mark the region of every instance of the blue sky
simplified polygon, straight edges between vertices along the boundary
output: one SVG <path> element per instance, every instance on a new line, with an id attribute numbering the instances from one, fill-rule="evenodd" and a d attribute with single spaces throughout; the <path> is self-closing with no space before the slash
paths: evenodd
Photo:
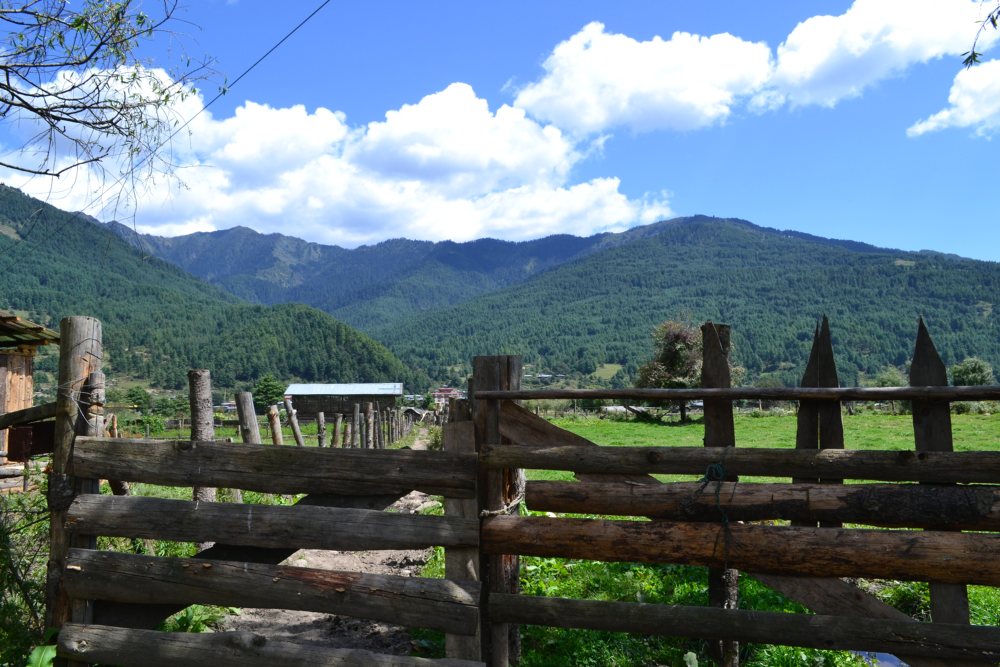
<path id="1" fill-rule="evenodd" d="M 87 209 L 93 216 L 130 218 L 141 231 L 170 235 L 242 225 L 348 247 L 396 237 L 465 240 L 486 236 L 518 240 L 558 233 L 584 235 L 698 213 L 747 219 L 756 224 L 910 250 L 930 249 L 993 261 L 1000 260 L 997 204 L 992 196 L 999 163 L 993 138 L 1000 126 L 1000 64 L 990 49 L 997 36 L 983 34 L 984 63 L 963 71 L 960 58 L 976 34 L 976 21 L 996 4 L 974 0 L 857 0 L 853 2 L 513 2 L 499 3 L 437 2 L 332 2 L 171 144 L 177 178 L 153 178 L 136 191 L 135 208 Z M 188 117 L 314 9 L 321 1 L 189 0 L 173 33 L 145 49 L 151 66 L 180 69 L 182 53 L 215 58 L 215 72 L 199 84 L 202 92 L 177 105 L 178 117 Z M 95 186 L 85 175 L 57 185 L 0 173 L 3 180 L 73 211 L 91 203 Z"/>

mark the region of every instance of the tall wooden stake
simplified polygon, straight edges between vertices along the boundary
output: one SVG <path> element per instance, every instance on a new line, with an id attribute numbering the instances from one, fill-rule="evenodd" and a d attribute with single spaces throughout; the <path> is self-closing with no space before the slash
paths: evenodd
<path id="1" fill-rule="evenodd" d="M 354 405 L 352 426 L 351 433 L 351 448 L 359 448 L 361 445 L 361 423 L 360 404 L 356 403 Z"/>
<path id="2" fill-rule="evenodd" d="M 237 392 L 235 396 L 240 433 L 242 442 L 250 444 L 261 444 L 262 440 L 259 426 L 256 416 L 254 407 L 252 394 L 249 392 Z"/>
<path id="3" fill-rule="evenodd" d="M 326 447 L 326 426 L 325 413 L 321 411 L 316 414 L 317 428 L 317 446 L 321 448 Z"/>
<path id="4" fill-rule="evenodd" d="M 519 557 L 515 555 L 490 556 L 483 554 L 480 563 L 480 571 L 484 581 L 483 594 L 485 599 L 481 609 L 482 619 L 482 654 L 490 667 L 505 667 L 520 660 L 520 636 L 516 626 L 491 622 L 488 611 L 488 598 L 490 593 L 517 593 L 519 589 Z M 506 514 L 516 513 L 525 489 L 524 471 L 517 468 L 481 472 L 479 489 L 481 510 L 491 513 Z M 522 371 L 521 358 L 516 356 L 480 356 L 473 359 L 474 378 L 473 383 L 475 390 L 519 390 Z M 476 400 L 474 414 L 477 450 L 484 444 L 503 444 L 500 434 L 500 400 L 480 401 Z"/>
<path id="5" fill-rule="evenodd" d="M 331 447 L 336 448 L 341 447 L 342 443 L 346 444 L 346 438 L 342 439 L 342 434 L 343 414 L 337 413 L 335 416 L 331 442 Z"/>
<path id="6" fill-rule="evenodd" d="M 304 446 L 304 442 L 298 420 L 296 411 L 293 407 L 290 397 L 284 397 L 284 403 L 289 423 L 293 432 L 293 436 L 297 446 Z"/>
<path id="7" fill-rule="evenodd" d="M 731 375 L 729 366 L 730 326 L 707 322 L 701 327 L 703 343 L 702 387 L 727 388 L 731 386 Z M 704 405 L 704 422 L 705 428 L 704 445 L 710 447 L 736 447 L 732 400 L 705 400 Z M 709 601 L 712 606 L 728 609 L 738 609 L 738 571 L 730 568 L 709 568 Z M 711 641 L 709 645 L 709 651 L 715 661 L 723 667 L 739 667 L 739 643 L 734 641 Z M 719 479 L 715 482 L 737 481 L 737 476 L 726 474 L 723 461 L 723 469 L 717 471 Z M 726 522 L 726 517 L 720 512 L 720 521 Z"/>
<path id="8" fill-rule="evenodd" d="M 912 415 L 916 450 L 927 452 L 953 452 L 953 442 L 949 403 L 945 401 L 918 401 L 912 402 Z M 909 379 L 910 386 L 947 386 L 948 380 L 946 369 L 921 318 L 918 325 L 918 331 Z M 967 587 L 963 585 L 930 583 L 931 613 L 933 622 L 968 624 L 970 619 Z"/>
<path id="9" fill-rule="evenodd" d="M 283 437 L 279 411 L 277 405 L 270 405 L 267 414 L 272 442 L 275 445 L 283 445 Z"/>
<path id="10" fill-rule="evenodd" d="M 77 493 L 75 480 L 68 474 L 71 454 L 76 435 L 88 433 L 93 427 L 86 410 L 82 408 L 81 395 L 90 374 L 101 370 L 103 359 L 101 322 L 91 317 L 70 317 L 62 320 L 60 327 L 60 354 L 58 380 L 57 409 L 48 496 L 48 506 L 50 514 L 50 551 L 47 566 L 46 597 L 46 626 L 58 629 L 71 619 L 71 605 L 63 584 L 63 574 L 67 552 L 71 544 L 70 533 L 65 526 L 66 511 Z"/>
<path id="11" fill-rule="evenodd" d="M 211 394 L 211 377 L 208 369 L 194 369 L 188 371 L 189 391 L 189 400 L 191 416 L 191 440 L 196 441 L 214 441 L 215 436 Z M 216 489 L 208 487 L 193 487 L 193 500 L 203 502 L 214 502 L 217 496 Z M 199 545 L 199 551 L 208 548 L 212 543 L 204 543 Z"/>

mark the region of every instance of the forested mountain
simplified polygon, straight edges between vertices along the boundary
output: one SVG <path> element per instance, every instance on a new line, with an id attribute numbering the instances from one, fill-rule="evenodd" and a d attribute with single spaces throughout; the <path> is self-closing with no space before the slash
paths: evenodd
<path id="1" fill-rule="evenodd" d="M 932 252 L 904 252 L 760 228 L 744 221 L 697 217 L 658 227 L 658 232 L 554 268 L 523 283 L 429 315 L 370 331 L 408 363 L 427 370 L 434 377 L 464 374 L 463 364 L 476 354 L 518 353 L 539 371 L 551 373 L 589 373 L 602 363 L 622 364 L 628 372 L 652 354 L 651 330 L 664 319 L 723 322 L 732 325 L 734 361 L 747 367 L 750 382 L 762 374 L 772 374 L 786 384 L 796 383 L 803 370 L 817 318 L 829 314 L 842 382 L 857 383 L 860 371 L 872 374 L 889 365 L 904 367 L 912 351 L 919 316 L 923 316 L 947 365 L 974 354 L 1000 367 L 1000 328 L 996 303 L 1000 296 L 1000 264 L 963 259 Z"/>
<path id="2" fill-rule="evenodd" d="M 383 346 L 319 310 L 304 306 L 284 305 L 269 307 L 249 304 L 161 260 L 143 256 L 107 229 L 84 217 L 66 213 L 0 185 L 0 308 L 25 312 L 30 319 L 57 328 L 60 318 L 70 315 L 92 315 L 103 321 L 106 357 L 110 377 L 129 375 L 149 380 L 160 387 L 186 387 L 186 370 L 197 366 L 211 369 L 216 387 L 252 382 L 268 371 L 281 378 L 328 382 L 395 381 L 426 387 L 428 380 L 407 368 Z"/>
<path id="3" fill-rule="evenodd" d="M 627 376 L 652 353 L 650 334 L 655 324 L 667 318 L 726 322 L 733 326 L 734 358 L 749 371 L 749 380 L 771 373 L 784 383 L 795 383 L 806 360 L 815 322 L 824 313 L 830 316 L 842 379 L 852 383 L 889 365 L 904 366 L 911 352 L 918 316 L 924 316 L 947 364 L 975 354 L 1000 367 L 996 302 L 1000 299 L 1000 265 L 930 252 L 904 252 L 794 232 L 762 228 L 745 221 L 695 216 L 587 238 L 556 236 L 517 244 L 487 239 L 468 243 L 436 243 L 396 240 L 351 250 L 239 229 L 169 239 L 143 237 L 143 247 L 239 295 L 263 302 L 298 300 L 328 311 L 381 340 L 408 364 L 442 380 L 461 381 L 474 354 L 520 353 L 541 372 L 586 375 L 605 363 L 622 365 Z"/>
<path id="4" fill-rule="evenodd" d="M 351 250 L 308 242 L 278 234 L 263 235 L 244 227 L 169 238 L 137 234 L 131 229 L 117 223 L 108 223 L 115 232 L 142 251 L 160 257 L 225 290 L 250 301 L 265 304 L 296 302 L 315 306 L 352 325 L 366 330 L 386 326 L 409 316 L 456 304 L 521 282 L 549 268 L 628 240 L 628 235 L 605 234 L 584 238 L 562 235 L 518 243 L 489 239 L 458 243 L 448 241 L 436 243 L 396 239 Z"/>

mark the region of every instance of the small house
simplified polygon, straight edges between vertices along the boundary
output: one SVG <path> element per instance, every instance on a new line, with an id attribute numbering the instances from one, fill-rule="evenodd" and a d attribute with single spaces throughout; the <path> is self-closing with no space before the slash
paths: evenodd
<path id="1" fill-rule="evenodd" d="M 355 404 L 360 405 L 363 411 L 365 403 L 373 403 L 378 411 L 395 407 L 398 398 L 403 396 L 403 383 L 356 383 L 354 384 L 290 384 L 285 391 L 285 396 L 289 398 L 300 419 L 314 419 L 317 413 L 322 412 L 329 416 L 335 414 L 353 414 Z"/>
<path id="2" fill-rule="evenodd" d="M 0 310 L 0 414 L 32 407 L 34 388 L 33 381 L 34 359 L 38 347 L 49 344 L 58 344 L 59 336 L 57 332 L 34 323 L 9 312 Z M 0 430 L 0 464 L 7 463 L 9 438 L 8 429 Z"/>

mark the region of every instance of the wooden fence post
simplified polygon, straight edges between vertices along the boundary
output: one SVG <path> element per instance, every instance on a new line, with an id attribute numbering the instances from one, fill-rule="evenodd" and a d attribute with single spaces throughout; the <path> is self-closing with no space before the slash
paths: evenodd
<path id="1" fill-rule="evenodd" d="M 356 448 L 360 447 L 362 442 L 361 435 L 361 421 L 360 404 L 354 403 L 353 418 L 351 433 L 351 448 Z"/>
<path id="2" fill-rule="evenodd" d="M 518 628 L 505 623 L 491 623 L 488 611 L 489 593 L 517 593 L 519 589 L 519 557 L 515 555 L 492 556 L 483 554 L 480 561 L 480 573 L 484 583 L 481 611 L 482 633 L 482 655 L 488 667 L 503 667 L 520 661 L 520 638 Z M 524 493 L 525 483 L 523 471 L 517 468 L 481 472 L 479 492 L 481 510 L 488 514 L 516 514 Z M 522 358 L 515 356 L 480 356 L 473 359 L 473 385 L 476 390 L 519 390 L 522 371 Z M 500 400 L 478 401 L 474 402 L 474 418 L 477 450 L 484 444 L 503 444 L 500 434 Z"/>
<path id="3" fill-rule="evenodd" d="M 952 426 L 950 416 L 950 404 L 946 401 L 926 401 L 914 400 L 912 404 L 912 416 L 916 451 L 926 452 L 953 452 Z M 947 372 L 921 317 L 910 371 L 909 382 L 911 386 L 948 386 Z M 967 587 L 963 585 L 932 583 L 930 585 L 931 617 L 934 622 L 968 624 L 970 619 Z"/>
<path id="4" fill-rule="evenodd" d="M 442 432 L 442 449 L 447 452 L 476 452 L 475 428 L 467 409 L 460 413 L 452 411 L 453 421 L 444 425 Z M 445 578 L 452 581 L 480 581 L 478 548 L 446 548 L 445 553 Z M 445 634 L 446 657 L 454 659 L 481 660 L 481 626 L 473 636 Z M 445 515 L 473 519 L 478 518 L 478 502 L 474 499 L 457 499 L 445 497 L 443 501 Z"/>
<path id="5" fill-rule="evenodd" d="M 334 425 L 332 434 L 331 445 L 332 448 L 337 448 L 341 446 L 342 442 L 346 444 L 346 438 L 342 439 L 342 431 L 343 415 L 339 412 L 335 414 Z"/>
<path id="6" fill-rule="evenodd" d="M 242 442 L 250 444 L 261 444 L 262 440 L 259 426 L 256 416 L 253 403 L 253 398 L 251 392 L 237 392 L 235 396 L 239 425 L 239 429 Z"/>
<path id="7" fill-rule="evenodd" d="M 844 437 L 840 401 L 810 401 L 804 400 L 799 403 L 796 443 L 796 449 L 844 449 Z M 839 381 L 832 346 L 832 341 L 828 319 L 824 314 L 821 325 L 814 334 L 814 341 L 809 360 L 801 383 L 801 387 L 839 387 Z M 793 482 L 811 482 L 842 483 L 844 480 L 835 480 L 793 479 Z M 841 524 L 822 524 L 828 527 L 836 527 Z"/>
<path id="8" fill-rule="evenodd" d="M 267 414 L 272 442 L 275 445 L 283 445 L 283 437 L 279 412 L 277 405 L 270 405 Z"/>
<path id="9" fill-rule="evenodd" d="M 82 408 L 81 395 L 90 374 L 101 370 L 103 358 L 101 321 L 89 317 L 70 317 L 62 320 L 60 326 L 60 353 L 58 379 L 57 409 L 48 496 L 48 507 L 50 514 L 50 538 L 46 588 L 46 626 L 57 629 L 71 619 L 71 605 L 63 584 L 63 574 L 68 549 L 71 545 L 70 532 L 65 528 L 66 511 L 77 493 L 75 480 L 68 475 L 71 452 L 77 434 L 86 434 L 92 427 L 86 410 Z"/>
<path id="10" fill-rule="evenodd" d="M 703 346 L 703 359 L 701 383 L 702 387 L 727 388 L 731 387 L 731 375 L 729 366 L 730 326 L 707 322 L 701 327 Z M 708 447 L 736 447 L 732 400 L 704 400 L 704 445 Z M 709 568 L 709 605 L 727 609 L 738 609 L 738 571 L 730 568 Z M 739 667 L 739 643 L 735 641 L 711 641 L 709 645 L 709 651 L 715 661 L 723 667 Z M 714 482 L 737 481 L 737 476 L 726 474 L 723 463 Z M 725 521 L 725 516 L 720 514 L 720 521 Z"/>
<path id="11" fill-rule="evenodd" d="M 297 446 L 304 446 L 304 442 L 298 420 L 296 411 L 293 407 L 290 397 L 284 397 L 283 401 L 285 406 L 288 419 Z"/>
<path id="12" fill-rule="evenodd" d="M 325 414 L 322 410 L 316 413 L 317 429 L 317 446 L 321 448 L 326 447 L 326 439 L 327 435 L 326 430 L 326 425 Z"/>
<path id="13" fill-rule="evenodd" d="M 210 371 L 206 369 L 193 369 L 188 371 L 189 391 L 189 402 L 191 414 L 191 440 L 196 441 L 214 441 L 215 437 L 211 395 L 211 380 Z M 208 487 L 193 487 L 193 500 L 197 502 L 215 502 L 217 496 L 216 489 Z M 211 542 L 198 545 L 199 551 L 211 547 Z"/>
<path id="14" fill-rule="evenodd" d="M 365 417 L 364 422 L 365 426 L 364 441 L 364 449 L 372 449 L 374 446 L 374 408 L 372 403 L 370 402 L 365 403 Z"/>

